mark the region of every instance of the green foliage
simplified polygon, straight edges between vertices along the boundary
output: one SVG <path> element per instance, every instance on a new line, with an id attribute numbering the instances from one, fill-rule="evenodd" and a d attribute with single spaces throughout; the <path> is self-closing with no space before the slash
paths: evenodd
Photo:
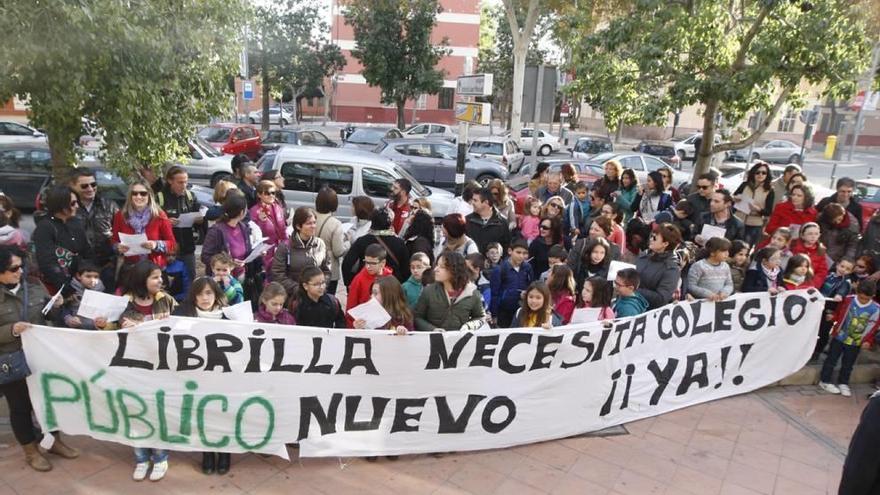
<path id="1" fill-rule="evenodd" d="M 381 103 L 397 105 L 398 111 L 398 127 L 404 127 L 403 107 L 407 99 L 416 99 L 420 94 L 437 94 L 443 86 L 444 70 L 434 69 L 440 59 L 451 52 L 444 47 L 449 44 L 446 38 L 436 45 L 431 41 L 431 34 L 436 22 L 436 14 L 441 11 L 438 0 L 353 0 L 345 4 L 349 7 L 345 14 L 346 23 L 352 26 L 357 47 L 351 54 L 363 65 L 362 74 L 370 86 L 378 86 L 381 90 Z"/>
<path id="2" fill-rule="evenodd" d="M 186 141 L 193 133 L 194 126 L 229 110 L 230 97 L 225 78 L 236 70 L 238 20 L 244 7 L 239 0 L 80 0 L 76 1 L 6 0 L 0 11 L 0 30 L 10 42 L 0 43 L 0 99 L 5 100 L 14 95 L 29 97 L 31 124 L 47 130 L 52 151 L 54 173 L 59 177 L 76 161 L 75 144 L 81 134 L 81 117 L 93 119 L 104 132 L 104 147 L 108 164 L 124 174 L 139 165 L 156 167 L 187 154 Z"/>
<path id="3" fill-rule="evenodd" d="M 327 28 L 318 5 L 310 0 L 288 0 L 272 3 L 265 3 L 255 8 L 248 36 L 249 72 L 262 77 L 264 95 L 272 94 L 279 95 L 286 91 L 298 94 L 322 88 L 324 78 L 345 67 L 345 59 L 338 46 L 330 44 L 319 33 L 327 32 Z M 263 99 L 263 111 L 268 112 L 268 99 Z M 263 127 L 268 129 L 268 119 L 263 119 Z"/>
<path id="4" fill-rule="evenodd" d="M 669 113 L 689 105 L 702 103 L 708 131 L 717 112 L 722 112 L 728 122 L 737 122 L 758 109 L 773 113 L 781 107 L 778 95 L 789 95 L 789 105 L 801 102 L 804 83 L 821 87 L 825 96 L 833 97 L 853 94 L 856 76 L 863 71 L 869 59 L 869 45 L 866 41 L 866 26 L 858 12 L 865 2 L 846 0 L 817 0 L 810 2 L 779 0 L 724 1 L 710 0 L 667 1 L 662 0 L 637 0 L 632 8 L 575 46 L 573 57 L 577 78 L 571 89 L 603 114 L 608 125 L 645 123 L 656 124 L 664 122 Z M 741 143 L 716 145 L 715 152 L 731 148 Z"/>

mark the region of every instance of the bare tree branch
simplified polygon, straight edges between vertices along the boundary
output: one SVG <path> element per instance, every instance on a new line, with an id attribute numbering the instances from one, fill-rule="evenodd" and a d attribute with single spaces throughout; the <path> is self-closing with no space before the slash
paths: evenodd
<path id="1" fill-rule="evenodd" d="M 793 89 L 789 86 L 783 88 L 772 108 L 764 118 L 759 127 L 749 136 L 739 141 L 718 144 L 713 147 L 713 153 L 718 153 L 731 150 L 743 148 L 752 144 L 760 138 L 778 114 L 792 90 Z"/>

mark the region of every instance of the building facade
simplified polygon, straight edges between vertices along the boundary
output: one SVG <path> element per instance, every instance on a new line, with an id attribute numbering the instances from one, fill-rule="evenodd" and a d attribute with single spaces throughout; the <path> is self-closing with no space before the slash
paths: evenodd
<path id="1" fill-rule="evenodd" d="M 479 41 L 480 9 L 480 0 L 440 0 L 442 11 L 437 17 L 437 23 L 432 33 L 432 41 L 439 44 L 446 37 L 451 54 L 440 60 L 437 67 L 445 71 L 443 88 L 437 95 L 422 95 L 418 100 L 406 102 L 405 121 L 454 123 L 454 109 L 456 80 L 459 76 L 472 73 L 477 61 Z M 376 123 L 397 123 L 396 108 L 392 105 L 383 105 L 380 101 L 380 88 L 368 86 L 361 73 L 362 65 L 350 55 L 356 45 L 352 28 L 345 24 L 344 14 L 345 6 L 344 1 L 331 0 L 331 23 L 330 41 L 340 47 L 348 63 L 324 88 L 330 99 L 330 120 L 341 122 Z"/>

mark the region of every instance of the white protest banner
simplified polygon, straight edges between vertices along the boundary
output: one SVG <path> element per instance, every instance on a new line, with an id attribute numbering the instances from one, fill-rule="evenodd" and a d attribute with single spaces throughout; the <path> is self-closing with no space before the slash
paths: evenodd
<path id="1" fill-rule="evenodd" d="M 816 290 L 787 291 L 775 297 L 765 293 L 741 294 L 720 302 L 683 302 L 606 325 L 600 322 L 554 328 L 420 333 L 398 336 L 376 331 L 334 330 L 186 318 L 151 321 L 125 332 L 94 332 L 34 326 L 21 336 L 32 373 L 28 385 L 36 415 L 43 428 L 132 445 L 187 451 L 263 452 L 285 455 L 284 443 L 299 442 L 302 456 L 363 456 L 491 449 L 570 436 L 593 431 L 767 386 L 804 366 L 812 352 L 825 301 Z"/>

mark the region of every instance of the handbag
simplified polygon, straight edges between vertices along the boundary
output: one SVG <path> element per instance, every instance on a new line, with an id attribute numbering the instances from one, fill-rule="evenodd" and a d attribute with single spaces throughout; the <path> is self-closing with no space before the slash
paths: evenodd
<path id="1" fill-rule="evenodd" d="M 0 354 L 0 385 L 3 385 L 24 379 L 30 375 L 31 371 L 28 366 L 25 355 L 22 349 L 7 353 Z M 28 295 L 28 290 L 26 280 L 27 273 L 24 273 L 22 277 L 21 288 L 23 296 L 22 317 L 21 321 L 27 321 Z"/>

